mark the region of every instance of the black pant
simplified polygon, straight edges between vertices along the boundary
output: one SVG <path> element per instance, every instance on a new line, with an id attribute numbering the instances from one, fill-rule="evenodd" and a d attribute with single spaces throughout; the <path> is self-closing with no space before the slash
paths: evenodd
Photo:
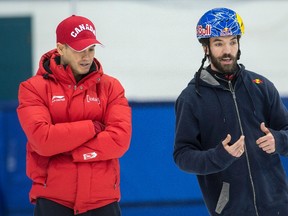
<path id="1" fill-rule="evenodd" d="M 74 216 L 74 212 L 73 210 L 50 200 L 42 198 L 37 198 L 36 205 L 34 211 L 34 216 Z M 102 207 L 85 212 L 86 213 L 79 214 L 76 216 L 121 216 L 121 211 L 118 202 L 114 202 L 112 203 Z"/>

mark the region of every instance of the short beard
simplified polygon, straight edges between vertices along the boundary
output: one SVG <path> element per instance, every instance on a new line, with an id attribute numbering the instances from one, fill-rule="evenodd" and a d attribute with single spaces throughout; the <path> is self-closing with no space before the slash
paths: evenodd
<path id="1" fill-rule="evenodd" d="M 210 55 L 210 60 L 213 65 L 218 71 L 222 73 L 233 74 L 237 69 L 237 59 L 236 57 L 229 54 L 225 54 L 219 58 L 217 58 L 211 54 Z M 221 64 L 221 60 L 220 59 L 224 58 L 228 58 L 226 57 L 231 58 L 232 62 L 233 61 L 231 65 L 226 65 L 222 66 Z"/>

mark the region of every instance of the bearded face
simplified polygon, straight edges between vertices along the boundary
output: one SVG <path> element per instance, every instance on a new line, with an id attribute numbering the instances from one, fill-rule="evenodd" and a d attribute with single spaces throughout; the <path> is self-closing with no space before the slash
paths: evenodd
<path id="1" fill-rule="evenodd" d="M 214 70 L 224 73 L 233 73 L 237 68 L 237 57 L 230 54 L 225 54 L 219 57 L 214 56 L 211 52 L 210 55 L 211 66 L 212 65 L 213 65 L 215 69 Z"/>
<path id="2" fill-rule="evenodd" d="M 211 64 L 211 68 L 216 71 L 224 73 L 233 73 L 237 68 L 237 62 L 238 52 L 239 46 L 238 41 L 236 36 L 228 36 L 224 37 L 220 37 L 210 38 L 210 43 L 209 56 Z"/>

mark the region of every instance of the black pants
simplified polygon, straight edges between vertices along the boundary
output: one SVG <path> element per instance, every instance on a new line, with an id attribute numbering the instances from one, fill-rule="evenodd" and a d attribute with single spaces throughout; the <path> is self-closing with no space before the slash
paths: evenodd
<path id="1" fill-rule="evenodd" d="M 50 200 L 42 198 L 38 198 L 36 202 L 36 205 L 34 211 L 34 216 L 74 216 L 74 212 L 73 210 Z M 76 215 L 79 216 L 121 216 L 121 211 L 118 202 L 114 202 L 112 203 L 107 205 L 96 209 L 91 210 L 87 212 L 80 214 Z"/>

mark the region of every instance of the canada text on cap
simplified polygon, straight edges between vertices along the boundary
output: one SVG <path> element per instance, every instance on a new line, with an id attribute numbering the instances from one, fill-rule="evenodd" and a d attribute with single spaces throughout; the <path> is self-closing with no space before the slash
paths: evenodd
<path id="1" fill-rule="evenodd" d="M 66 44 L 73 49 L 78 52 L 80 52 L 88 48 L 93 45 L 100 44 L 101 44 L 96 38 L 96 30 L 94 24 L 88 19 L 84 17 L 80 16 L 73 15 L 69 17 L 60 22 L 56 30 L 56 41 L 62 44 Z"/>

